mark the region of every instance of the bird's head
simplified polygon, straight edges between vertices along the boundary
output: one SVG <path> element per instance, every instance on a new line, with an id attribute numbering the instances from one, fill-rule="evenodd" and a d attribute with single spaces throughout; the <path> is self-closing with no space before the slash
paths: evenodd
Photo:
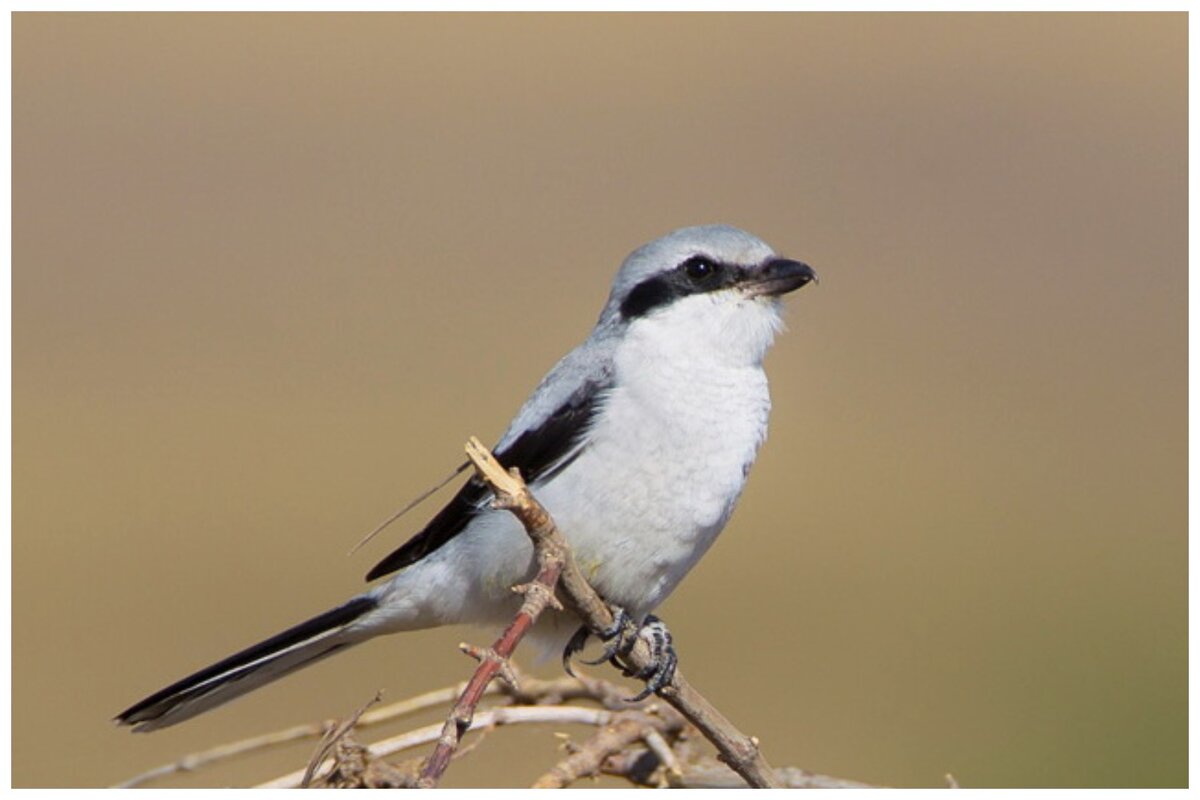
<path id="1" fill-rule="evenodd" d="M 665 345 L 676 344 L 686 347 L 706 347 L 737 360 L 759 361 L 781 325 L 779 297 L 816 280 L 816 273 L 805 263 L 780 257 L 765 242 L 744 231 L 724 224 L 682 228 L 643 246 L 628 256 L 616 277 L 599 324 L 615 328 L 625 326 L 638 335 L 661 338 Z"/>

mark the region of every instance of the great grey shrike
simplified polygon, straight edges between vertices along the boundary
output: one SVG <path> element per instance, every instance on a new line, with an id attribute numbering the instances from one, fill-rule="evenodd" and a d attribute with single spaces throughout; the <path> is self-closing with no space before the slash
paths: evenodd
<path id="1" fill-rule="evenodd" d="M 525 403 L 493 450 L 502 464 L 519 468 L 535 496 L 549 510 L 596 591 L 643 631 L 655 627 L 655 642 L 671 646 L 660 621 L 650 615 L 709 548 L 730 517 L 767 430 L 770 397 L 762 359 L 782 326 L 780 297 L 816 279 L 809 265 L 780 257 L 763 241 L 733 226 L 715 225 L 679 229 L 634 251 L 622 264 L 592 335 L 552 368 Z M 332 654 L 379 635 L 458 623 L 500 625 L 512 617 L 520 600 L 510 588 L 531 579 L 535 571 L 531 542 L 511 513 L 491 508 L 489 491 L 474 477 L 412 538 L 373 567 L 366 579 L 388 578 L 341 605 L 205 668 L 138 702 L 115 718 L 145 732 L 179 723 Z M 567 612 L 546 612 L 532 633 L 542 646 L 578 648 L 578 620 Z M 664 663 L 647 688 L 662 686 L 674 664 L 674 652 L 658 653 Z"/>

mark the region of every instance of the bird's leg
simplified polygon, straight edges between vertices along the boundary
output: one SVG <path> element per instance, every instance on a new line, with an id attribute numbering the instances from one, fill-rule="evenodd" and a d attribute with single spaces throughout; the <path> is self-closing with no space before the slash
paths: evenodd
<path id="1" fill-rule="evenodd" d="M 626 652 L 633 644 L 635 632 L 633 622 L 623 608 L 610 603 L 609 607 L 613 615 L 613 622 L 609 627 L 597 634 L 601 641 L 605 643 L 604 653 L 597 660 L 582 660 L 584 664 L 595 665 L 611 661 L 619 654 Z M 589 628 L 581 626 L 573 635 L 565 647 L 562 656 L 564 670 L 574 678 L 570 663 L 574 656 L 583 649 L 590 634 Z"/>

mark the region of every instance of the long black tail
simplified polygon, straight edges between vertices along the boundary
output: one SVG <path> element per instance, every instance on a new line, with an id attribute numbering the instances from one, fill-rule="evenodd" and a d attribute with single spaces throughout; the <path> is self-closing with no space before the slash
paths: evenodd
<path id="1" fill-rule="evenodd" d="M 120 724 L 134 726 L 135 731 L 146 732 L 176 724 L 236 698 L 270 682 L 341 650 L 366 638 L 361 628 L 356 632 L 352 624 L 377 607 L 377 601 L 369 595 L 362 595 L 195 673 L 153 694 L 120 713 L 114 720 Z"/>

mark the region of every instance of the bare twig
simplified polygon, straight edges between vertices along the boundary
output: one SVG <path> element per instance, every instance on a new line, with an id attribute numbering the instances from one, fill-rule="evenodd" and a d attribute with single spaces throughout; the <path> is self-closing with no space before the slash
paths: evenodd
<path id="1" fill-rule="evenodd" d="M 720 789 L 747 788 L 746 781 L 723 763 L 712 757 L 692 762 L 680 762 L 678 782 L 669 784 L 676 788 L 701 788 Z M 609 759 L 603 765 L 604 774 L 620 777 L 638 785 L 657 787 L 662 784 L 653 778 L 662 764 L 654 750 L 638 748 L 625 750 L 617 756 Z M 814 788 L 880 788 L 870 784 L 823 775 L 792 767 L 781 767 L 776 770 L 785 788 L 809 789 Z"/>
<path id="2" fill-rule="evenodd" d="M 569 706 L 514 706 L 489 709 L 475 713 L 467 731 L 494 726 L 541 723 L 599 725 L 607 724 L 613 717 L 615 712 L 603 709 Z M 382 759 L 403 751 L 439 740 L 444 730 L 444 724 L 434 724 L 372 744 L 367 749 L 371 759 Z M 255 788 L 297 788 L 306 771 L 298 770 L 262 784 Z"/>
<path id="3" fill-rule="evenodd" d="M 626 748 L 603 759 L 597 773 L 578 769 L 580 778 L 587 774 L 608 774 L 644 786 L 676 785 L 691 788 L 722 788 L 745 787 L 745 781 L 712 757 L 696 759 L 690 751 L 695 738 L 676 711 L 652 699 L 631 706 L 624 699 L 628 689 L 616 683 L 579 672 L 576 677 L 545 679 L 520 675 L 517 687 L 495 682 L 485 694 L 502 696 L 503 701 L 521 704 L 477 711 L 470 730 L 474 731 L 516 724 L 579 724 L 602 728 L 634 714 L 642 721 L 640 740 L 636 736 Z M 385 760 L 438 740 L 444 725 L 436 723 L 365 746 L 342 739 L 339 751 L 319 764 L 316 770 L 338 786 L 387 787 L 416 787 L 422 760 L 410 759 L 393 766 Z M 393 720 L 452 701 L 465 688 L 465 682 L 366 711 L 358 718 L 358 729 Z M 226 754 L 251 752 L 262 742 L 296 741 L 302 731 L 310 739 L 337 725 L 331 721 L 320 725 L 298 726 L 189 756 L 198 767 L 216 763 Z M 777 772 L 788 787 L 859 787 L 867 785 L 783 767 Z M 263 787 L 292 788 L 300 786 L 305 770 L 298 770 L 265 783 Z M 641 742 L 652 742 L 656 736 L 670 748 L 680 772 L 677 784 L 670 773 L 670 759 L 659 747 L 641 746 Z M 576 699 L 599 704 L 603 709 L 561 705 Z M 590 746 L 591 738 L 570 750 L 575 753 Z M 469 748 L 461 746 L 455 756 L 463 755 Z M 332 785 L 323 778 L 313 784 Z"/>
<path id="4" fill-rule="evenodd" d="M 621 751 L 633 743 L 641 740 L 665 722 L 641 711 L 625 711 L 614 714 L 611 721 L 584 743 L 573 748 L 573 752 L 534 782 L 533 788 L 565 788 L 580 778 L 599 774 L 603 763 L 608 757 Z"/>
<path id="5" fill-rule="evenodd" d="M 132 788 L 156 779 L 179 773 L 190 772 L 212 764 L 238 756 L 321 735 L 333 723 L 317 722 L 294 726 L 286 729 L 220 745 L 206 750 L 186 755 L 173 762 L 150 769 L 114 786 L 113 788 Z"/>
<path id="6" fill-rule="evenodd" d="M 678 788 L 681 784 L 683 773 L 682 766 L 675 752 L 659 731 L 649 728 L 643 731 L 642 738 L 649 749 L 657 756 L 663 767 L 664 777 L 667 787 Z"/>

